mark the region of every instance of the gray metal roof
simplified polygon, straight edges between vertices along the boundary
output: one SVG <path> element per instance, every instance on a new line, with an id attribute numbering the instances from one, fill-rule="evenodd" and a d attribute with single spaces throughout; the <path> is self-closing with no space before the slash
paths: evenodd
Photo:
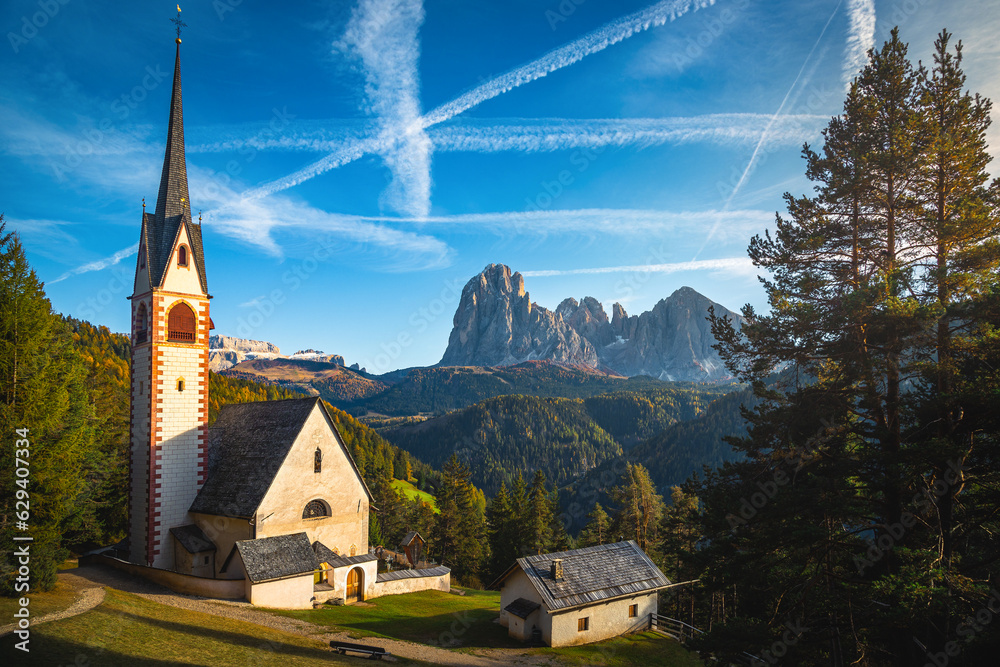
<path id="1" fill-rule="evenodd" d="M 642 549 L 633 541 L 620 542 L 566 551 L 518 558 L 517 563 L 541 597 L 547 609 L 551 611 L 562 610 L 630 595 L 652 592 L 669 586 L 670 582 Z M 562 559 L 563 580 L 556 582 L 551 575 L 551 562 L 555 559 Z"/>
<path id="2" fill-rule="evenodd" d="M 371 501 L 372 497 L 333 421 L 318 397 L 226 405 L 220 411 L 218 418 L 208 434 L 209 459 L 206 480 L 190 509 L 193 512 L 250 519 L 254 515 L 312 410 L 318 405 L 326 418 L 334 435 Z"/>
<path id="3" fill-rule="evenodd" d="M 242 560 L 247 576 L 254 583 L 312 573 L 320 567 L 309 541 L 306 532 L 250 540 L 236 541 L 236 547 Z"/>
<path id="4" fill-rule="evenodd" d="M 518 598 L 504 608 L 504 611 L 526 620 L 529 615 L 540 607 L 539 603 L 522 598 Z"/>
<path id="5" fill-rule="evenodd" d="M 440 576 L 450 573 L 450 568 L 443 566 L 437 566 L 437 567 L 425 569 L 412 569 L 398 570 L 390 572 L 385 572 L 377 574 L 377 582 L 397 580 L 411 578 L 431 577 Z"/>
<path id="6" fill-rule="evenodd" d="M 313 550 L 317 558 L 320 563 L 329 562 L 332 560 L 341 558 L 338 554 L 318 541 L 314 541 L 312 545 Z"/>
<path id="7" fill-rule="evenodd" d="M 188 553 L 194 554 L 213 551 L 217 550 L 215 545 L 204 533 L 197 525 L 193 524 L 171 528 L 170 532 L 181 545 Z"/>
<path id="8" fill-rule="evenodd" d="M 333 568 L 345 567 L 378 560 L 376 554 L 360 554 L 353 556 L 335 556 L 327 560 L 323 560 L 320 562 L 326 562 Z"/>

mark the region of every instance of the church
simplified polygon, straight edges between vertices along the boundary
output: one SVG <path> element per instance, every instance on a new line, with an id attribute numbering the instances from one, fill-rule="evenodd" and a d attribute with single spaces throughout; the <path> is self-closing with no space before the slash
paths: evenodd
<path id="1" fill-rule="evenodd" d="M 255 604 L 283 608 L 307 608 L 327 600 L 358 601 L 381 595 L 450 587 L 450 573 L 446 567 L 377 574 L 377 557 L 369 552 L 368 530 L 372 496 L 323 402 L 315 397 L 224 406 L 212 428 L 208 424 L 210 301 L 201 223 L 192 220 L 186 169 L 180 64 L 181 39 L 178 32 L 166 146 L 155 210 L 149 213 L 144 203 L 131 309 L 132 334 L 128 559 L 133 571 L 178 590 L 213 597 L 243 597 Z"/>

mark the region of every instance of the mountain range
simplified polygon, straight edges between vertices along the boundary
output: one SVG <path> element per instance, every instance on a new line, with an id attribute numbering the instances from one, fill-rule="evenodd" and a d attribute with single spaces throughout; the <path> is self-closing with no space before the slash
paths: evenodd
<path id="1" fill-rule="evenodd" d="M 506 366 L 532 360 L 543 360 L 598 369 L 626 376 L 648 375 L 665 381 L 711 382 L 729 380 L 729 374 L 718 354 L 712 347 L 715 342 L 708 319 L 709 308 L 739 324 L 743 318 L 688 287 L 682 287 L 660 301 L 649 311 L 629 316 L 620 302 L 613 305 L 610 319 L 599 301 L 590 296 L 581 299 L 566 298 L 553 312 L 531 301 L 522 275 L 501 264 L 491 264 L 465 285 L 454 319 L 448 346 L 438 366 Z"/>

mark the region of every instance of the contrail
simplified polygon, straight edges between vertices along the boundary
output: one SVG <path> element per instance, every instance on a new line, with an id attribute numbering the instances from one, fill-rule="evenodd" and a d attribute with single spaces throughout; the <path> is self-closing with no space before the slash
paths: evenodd
<path id="1" fill-rule="evenodd" d="M 514 69 L 483 84 L 426 114 L 423 119 L 423 127 L 428 127 L 449 119 L 481 103 L 575 63 L 588 56 L 601 51 L 634 35 L 654 27 L 661 26 L 689 12 L 714 4 L 715 0 L 665 0 L 648 8 L 613 21 L 582 37 L 554 50 L 531 62 Z"/>
<path id="2" fill-rule="evenodd" d="M 450 102 L 438 107 L 416 121 L 417 127 L 412 130 L 417 132 L 449 119 L 475 106 L 517 87 L 577 62 L 587 56 L 601 51 L 636 34 L 671 21 L 690 11 L 713 5 L 716 0 L 665 0 L 646 9 L 616 20 L 535 60 L 488 81 Z M 290 175 L 248 190 L 242 197 L 254 199 L 267 196 L 286 189 L 361 157 L 364 153 L 387 149 L 388 144 L 385 140 L 376 141 L 370 139 L 349 141 L 338 151 Z"/>
<path id="3" fill-rule="evenodd" d="M 126 258 L 137 253 L 138 249 L 138 244 L 134 244 L 115 253 L 111 256 L 82 265 L 63 274 L 47 284 L 55 284 L 73 276 L 92 271 L 98 271 L 116 265 Z"/>
<path id="4" fill-rule="evenodd" d="M 778 109 L 772 117 L 760 138 L 743 173 L 724 204 L 723 210 L 728 210 L 733 200 L 743 186 L 752 170 L 756 165 L 761 148 L 765 142 L 772 126 L 781 115 L 793 91 L 797 86 L 808 64 L 823 38 L 832 20 L 839 10 L 844 0 L 840 0 L 824 26 L 820 34 L 803 63 L 795 79 L 786 93 Z M 719 222 L 717 221 L 710 230 L 705 240 L 694 257 L 695 260 L 707 245 L 718 228 Z"/>
<path id="5" fill-rule="evenodd" d="M 849 89 L 852 80 L 866 64 L 868 51 L 874 47 L 876 24 L 876 12 L 873 0 L 848 0 L 849 25 L 847 43 L 845 49 L 845 60 L 843 68 L 843 81 L 845 85 L 845 89 Z"/>
<path id="6" fill-rule="evenodd" d="M 601 274 L 631 272 L 644 273 L 672 273 L 684 271 L 706 270 L 751 271 L 755 268 L 748 257 L 733 257 L 720 259 L 702 260 L 695 260 L 677 263 L 645 264 L 605 267 L 559 270 L 521 271 L 523 277 L 546 277 L 591 274 Z"/>

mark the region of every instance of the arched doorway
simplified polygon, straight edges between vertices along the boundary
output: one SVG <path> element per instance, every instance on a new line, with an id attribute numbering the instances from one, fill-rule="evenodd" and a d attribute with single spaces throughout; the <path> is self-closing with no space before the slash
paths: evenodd
<path id="1" fill-rule="evenodd" d="M 364 583 L 364 571 L 360 568 L 352 568 L 347 575 L 345 602 L 350 603 L 352 602 L 363 601 Z"/>

